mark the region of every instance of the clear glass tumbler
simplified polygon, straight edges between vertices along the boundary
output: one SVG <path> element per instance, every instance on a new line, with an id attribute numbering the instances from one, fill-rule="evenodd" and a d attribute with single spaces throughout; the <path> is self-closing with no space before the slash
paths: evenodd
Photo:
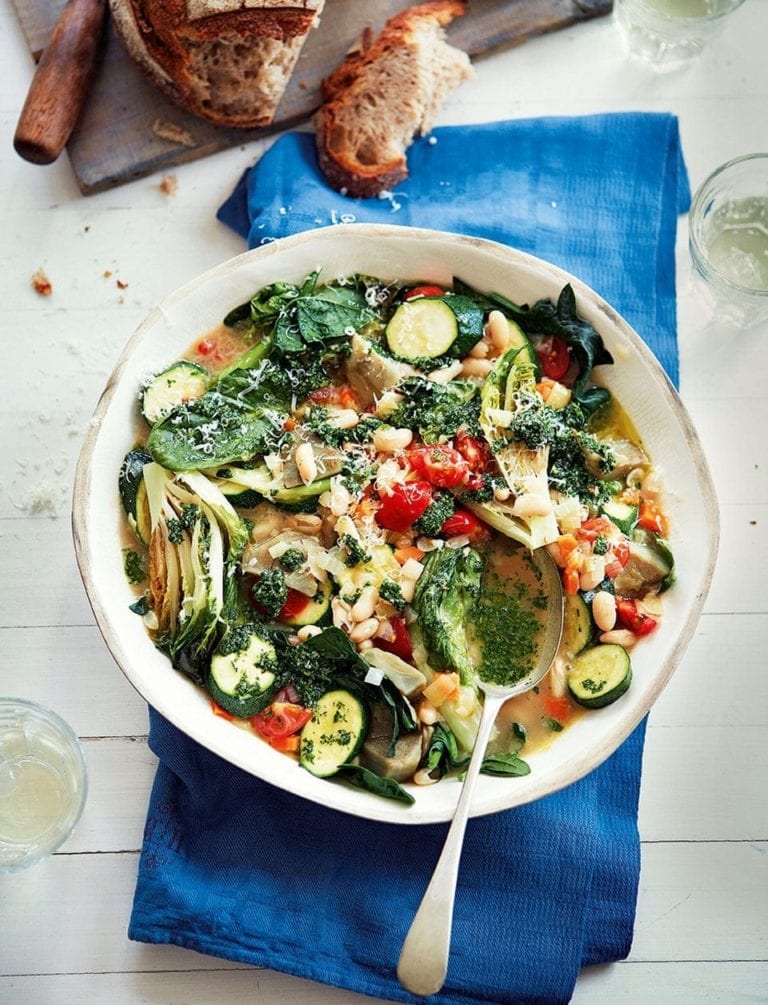
<path id="1" fill-rule="evenodd" d="M 694 196 L 689 217 L 689 247 L 694 267 L 720 316 L 745 326 L 768 320 L 768 153 L 756 153 L 731 160 L 714 171 L 701 185 Z"/>
<path id="2" fill-rule="evenodd" d="M 35 703 L 16 698 L 0 698 L 0 872 L 9 872 L 24 868 L 53 853 L 70 835 L 81 815 L 87 792 L 87 769 L 82 749 L 75 733 L 57 714 Z"/>
<path id="3" fill-rule="evenodd" d="M 719 28 L 724 17 L 740 5 L 745 0 L 614 0 L 614 20 L 629 54 L 654 69 L 662 72 L 680 69 L 699 56 L 708 40 Z"/>

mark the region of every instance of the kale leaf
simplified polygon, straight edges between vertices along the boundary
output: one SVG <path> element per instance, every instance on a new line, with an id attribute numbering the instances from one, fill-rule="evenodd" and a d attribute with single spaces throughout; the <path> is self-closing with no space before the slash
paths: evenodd
<path id="1" fill-rule="evenodd" d="M 285 604 L 288 596 L 288 589 L 283 571 L 276 567 L 267 570 L 262 573 L 251 588 L 252 597 L 259 609 L 263 610 L 265 616 L 270 619 L 276 618 Z"/>

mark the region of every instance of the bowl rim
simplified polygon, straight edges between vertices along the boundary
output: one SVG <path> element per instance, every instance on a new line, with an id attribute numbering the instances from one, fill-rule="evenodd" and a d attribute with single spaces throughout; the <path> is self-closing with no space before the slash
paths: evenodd
<path id="1" fill-rule="evenodd" d="M 351 237 L 400 239 L 465 245 L 504 258 L 511 268 L 526 266 L 542 273 L 544 279 L 571 285 L 577 298 L 599 311 L 642 360 L 681 429 L 695 465 L 699 491 L 709 531 L 706 558 L 689 609 L 640 708 L 618 725 L 608 741 L 590 746 L 573 759 L 547 772 L 545 784 L 531 796 L 512 798 L 480 803 L 476 797 L 470 810 L 470 816 L 487 815 L 543 798 L 583 778 L 614 753 L 645 717 L 677 667 L 697 627 L 715 568 L 720 534 L 720 520 L 713 479 L 696 430 L 674 386 L 653 353 L 626 320 L 588 285 L 555 264 L 499 242 L 445 231 L 384 224 L 343 224 Z M 92 549 L 87 523 L 87 506 L 93 474 L 94 452 L 105 416 L 127 362 L 147 330 L 152 328 L 168 309 L 201 284 L 216 280 L 255 258 L 265 259 L 317 240 L 318 236 L 338 234 L 338 224 L 281 238 L 231 258 L 178 287 L 147 315 L 129 338 L 99 398 L 81 448 L 74 479 L 71 521 L 76 561 L 91 609 L 107 648 L 125 677 L 146 702 L 150 703 L 128 671 L 132 661 L 112 625 L 90 569 Z M 417 825 L 450 821 L 454 808 L 439 808 L 416 815 L 392 812 L 391 806 L 372 806 L 361 799 L 359 806 L 342 806 L 323 798 L 318 786 L 318 792 L 290 792 L 340 812 L 388 823 Z M 262 780 L 288 790 L 227 750 L 213 737 L 193 736 L 172 709 L 153 699 L 151 705 L 183 732 L 229 763 Z"/>

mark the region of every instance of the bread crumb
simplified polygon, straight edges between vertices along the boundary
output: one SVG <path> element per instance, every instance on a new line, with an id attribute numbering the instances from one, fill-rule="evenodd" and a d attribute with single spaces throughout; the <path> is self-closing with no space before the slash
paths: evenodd
<path id="1" fill-rule="evenodd" d="M 156 119 L 152 127 L 153 132 L 159 137 L 168 141 L 189 147 L 195 147 L 195 140 L 189 132 L 176 124 L 158 119 Z"/>
<path id="2" fill-rule="evenodd" d="M 116 280 L 116 287 L 122 290 L 127 289 L 129 284 L 119 279 Z"/>
<path id="3" fill-rule="evenodd" d="M 117 298 L 118 302 L 118 303 L 123 304 L 125 301 L 123 296 L 122 295 Z"/>
<path id="4" fill-rule="evenodd" d="M 169 174 L 162 179 L 159 185 L 160 191 L 164 194 L 170 196 L 175 196 L 178 190 L 178 180 L 176 174 Z"/>
<path id="5" fill-rule="evenodd" d="M 52 295 L 52 284 L 41 266 L 32 276 L 32 286 L 39 295 L 47 297 Z"/>
<path id="6" fill-rule="evenodd" d="M 110 270 L 105 270 L 103 273 L 103 277 L 106 278 L 110 278 L 113 274 L 114 273 Z"/>

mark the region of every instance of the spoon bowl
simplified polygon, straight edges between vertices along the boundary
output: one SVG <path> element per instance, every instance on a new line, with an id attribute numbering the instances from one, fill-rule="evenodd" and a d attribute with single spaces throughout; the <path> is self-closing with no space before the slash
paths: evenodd
<path id="1" fill-rule="evenodd" d="M 479 773 L 494 723 L 505 702 L 532 689 L 545 677 L 554 662 L 562 637 L 564 610 L 564 599 L 559 571 L 546 550 L 542 548 L 533 553 L 533 561 L 541 576 L 541 588 L 547 599 L 546 619 L 537 660 L 527 675 L 507 687 L 480 678 L 477 683 L 484 694 L 484 705 L 471 758 L 442 852 L 403 945 L 397 968 L 398 979 L 405 989 L 424 997 L 437 993 L 444 984 L 448 964 L 456 883 L 463 842 L 474 786 Z"/>

